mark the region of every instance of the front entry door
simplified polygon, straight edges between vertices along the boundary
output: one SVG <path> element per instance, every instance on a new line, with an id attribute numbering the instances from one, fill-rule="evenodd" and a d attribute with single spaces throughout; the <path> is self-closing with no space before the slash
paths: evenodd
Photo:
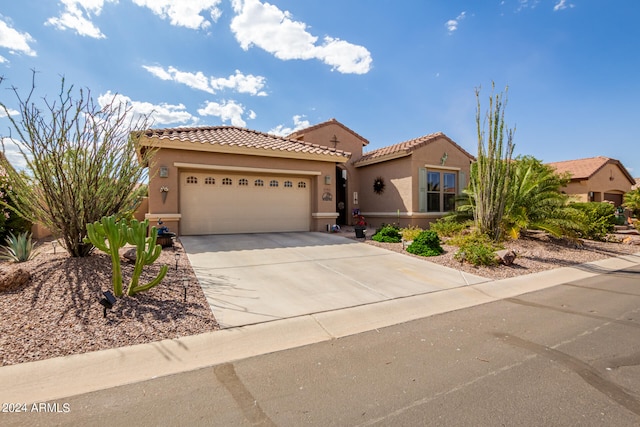
<path id="1" fill-rule="evenodd" d="M 346 207 L 347 200 L 346 200 L 346 171 L 336 166 L 336 211 L 338 212 L 337 225 L 343 225 L 347 224 Z M 345 174 L 343 177 L 343 171 Z"/>

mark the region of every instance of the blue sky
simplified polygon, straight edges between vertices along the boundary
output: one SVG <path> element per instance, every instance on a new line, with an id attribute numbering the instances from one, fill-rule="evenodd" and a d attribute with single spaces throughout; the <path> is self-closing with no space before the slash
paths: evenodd
<path id="1" fill-rule="evenodd" d="M 234 125 L 280 134 L 335 118 L 369 140 L 371 150 L 441 130 L 474 155 L 477 151 L 474 88 L 481 87 L 481 103 L 486 107 L 492 80 L 499 91 L 509 86 L 506 125 L 515 127 L 516 154 L 530 154 L 546 162 L 601 156 L 620 159 L 633 176 L 640 176 L 640 25 L 640 3 L 636 0 L 466 0 L 404 0 L 305 0 L 55 0 L 4 1 L 0 7 L 0 73 L 5 79 L 0 89 L 1 101 L 13 106 L 16 97 L 7 88 L 15 85 L 24 95 L 30 88 L 32 68 L 36 70 L 37 95 L 53 98 L 59 90 L 61 76 L 77 87 L 88 88 L 100 103 L 115 96 L 130 102 L 137 113 L 154 112 L 155 127 Z M 8 136 L 8 120 L 0 117 L 0 134 Z M 16 160 L 12 143 L 5 139 L 8 156 Z"/>

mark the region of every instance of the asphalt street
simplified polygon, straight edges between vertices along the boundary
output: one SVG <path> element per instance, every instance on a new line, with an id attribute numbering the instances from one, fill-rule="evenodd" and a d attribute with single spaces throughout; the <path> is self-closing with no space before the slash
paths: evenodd
<path id="1" fill-rule="evenodd" d="M 0 414 L 1 425 L 130 425 L 297 426 L 301 425 L 336 426 L 392 425 L 397 426 L 544 426 L 582 425 L 640 426 L 640 266 L 600 275 L 508 299 L 430 317 L 364 333 L 128 385 L 57 400 L 60 413 Z"/>

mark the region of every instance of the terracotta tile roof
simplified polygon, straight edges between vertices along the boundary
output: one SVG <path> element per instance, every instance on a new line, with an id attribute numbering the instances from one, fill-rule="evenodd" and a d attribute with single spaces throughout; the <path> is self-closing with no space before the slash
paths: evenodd
<path id="1" fill-rule="evenodd" d="M 349 157 L 350 153 L 337 149 L 285 138 L 248 129 L 230 126 L 219 126 L 217 127 L 195 127 L 152 129 L 143 132 L 145 136 L 152 139 L 178 141 L 195 144 L 213 144 L 223 146 L 290 152 L 295 152 L 311 154 L 330 155 L 341 157 Z"/>
<path id="2" fill-rule="evenodd" d="M 385 158 L 390 157 L 395 158 L 402 155 L 408 155 L 417 149 L 429 144 L 440 138 L 444 138 L 468 156 L 470 159 L 475 160 L 475 157 L 469 153 L 448 137 L 443 132 L 437 132 L 402 142 L 389 146 L 380 148 L 363 154 L 363 156 L 354 164 L 368 163 L 375 162 L 376 159 L 380 159 L 382 162 Z"/>
<path id="3" fill-rule="evenodd" d="M 548 165 L 556 169 L 557 172 L 561 174 L 569 172 L 573 180 L 579 180 L 588 179 L 608 164 L 617 165 L 630 182 L 635 183 L 635 180 L 629 173 L 619 160 L 601 156 L 596 157 L 548 163 Z"/>
<path id="4" fill-rule="evenodd" d="M 338 121 L 334 118 L 332 118 L 327 121 L 299 130 L 287 136 L 287 138 L 294 139 L 298 138 L 302 136 L 306 133 L 313 130 L 332 124 L 337 125 L 341 127 L 358 138 L 363 141 L 363 145 L 368 145 L 369 141 L 354 131 Z"/>
<path id="5" fill-rule="evenodd" d="M 640 188 L 640 178 L 635 178 L 635 185 L 632 186 L 632 189 L 636 189 Z"/>

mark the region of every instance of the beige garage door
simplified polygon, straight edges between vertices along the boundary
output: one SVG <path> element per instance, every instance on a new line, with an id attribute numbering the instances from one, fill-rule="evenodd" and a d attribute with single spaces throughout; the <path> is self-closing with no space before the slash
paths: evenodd
<path id="1" fill-rule="evenodd" d="M 184 172 L 180 176 L 181 183 L 180 194 L 180 211 L 182 215 L 180 226 L 181 234 L 187 235 L 268 232 L 310 231 L 311 214 L 310 201 L 310 179 L 305 177 L 218 173 Z"/>

